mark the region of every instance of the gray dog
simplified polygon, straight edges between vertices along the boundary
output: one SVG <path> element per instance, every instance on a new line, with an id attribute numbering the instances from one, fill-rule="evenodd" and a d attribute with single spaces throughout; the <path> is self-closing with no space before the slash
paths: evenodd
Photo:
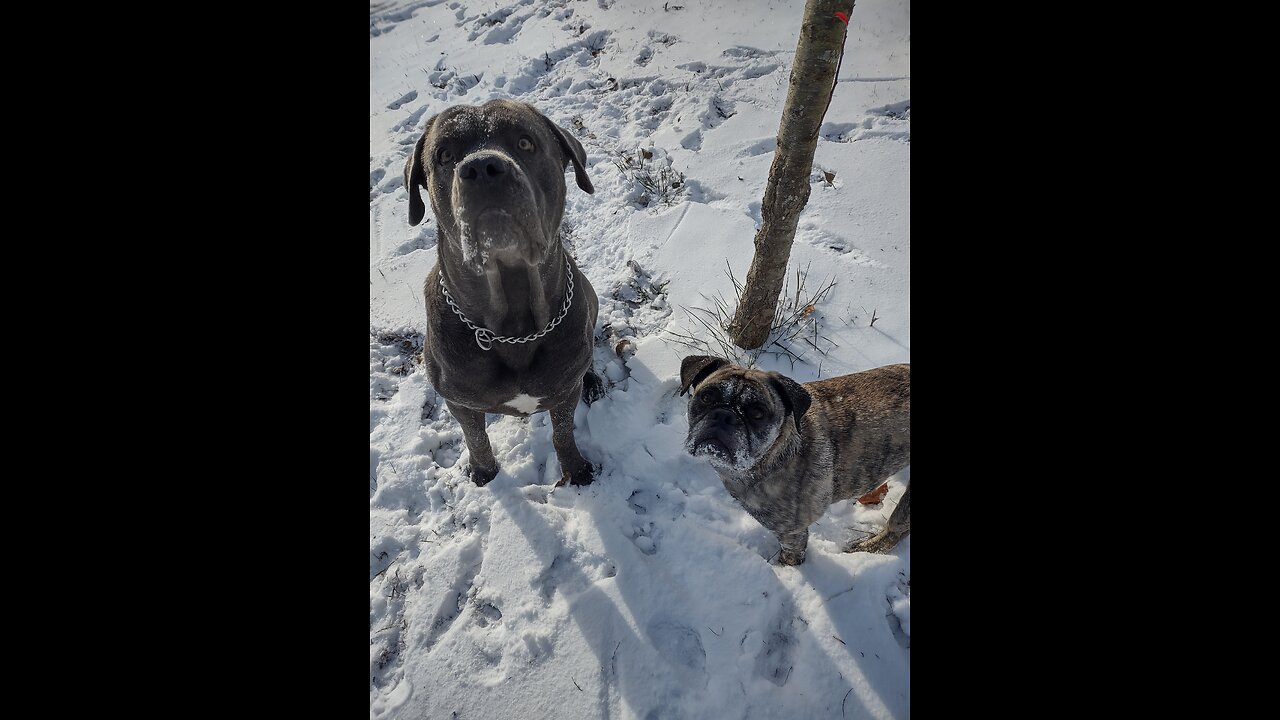
<path id="1" fill-rule="evenodd" d="M 686 449 L 695 456 L 707 456 L 730 494 L 762 525 L 777 535 L 781 544 L 779 563 L 794 566 L 804 561 L 809 525 L 823 515 L 832 502 L 865 495 L 910 463 L 910 364 L 898 364 L 800 385 L 781 374 L 744 368 L 712 356 L 687 356 L 681 365 L 681 395 L 690 390 Z M 885 552 L 910 532 L 910 483 L 881 533 L 844 549 L 848 551 Z"/>
<path id="2" fill-rule="evenodd" d="M 565 480 L 581 486 L 594 480 L 593 467 L 581 456 L 574 439 L 573 413 L 580 398 L 591 401 L 601 394 L 601 381 L 591 370 L 593 336 L 598 310 L 597 294 L 560 243 L 559 229 L 566 199 L 565 169 L 572 162 L 578 187 L 590 194 L 595 190 L 585 170 L 585 150 L 576 139 L 528 104 L 496 99 L 481 106 L 453 106 L 430 118 L 404 168 L 404 180 L 410 201 L 409 224 L 418 225 L 426 211 L 418 188 L 426 188 L 438 226 L 438 261 L 426 278 L 424 293 L 428 322 L 423 356 L 429 380 L 460 424 L 470 453 L 470 474 L 478 486 L 490 482 L 499 470 L 485 430 L 485 413 L 523 416 L 548 409 L 553 425 L 553 442 Z"/>

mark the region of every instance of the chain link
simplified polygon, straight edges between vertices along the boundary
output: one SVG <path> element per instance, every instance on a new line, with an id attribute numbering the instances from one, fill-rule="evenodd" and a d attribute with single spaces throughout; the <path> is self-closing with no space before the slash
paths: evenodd
<path id="1" fill-rule="evenodd" d="M 543 330 L 535 334 L 519 338 L 515 338 L 495 335 L 492 331 L 476 325 L 465 316 L 454 301 L 444 283 L 443 273 L 440 274 L 439 282 L 445 298 L 452 310 L 470 329 L 474 331 L 477 344 L 482 350 L 490 350 L 494 341 L 510 344 L 523 344 L 541 338 L 556 328 L 566 316 L 571 305 L 574 295 L 574 283 L 573 270 L 569 259 L 566 254 L 567 295 L 559 315 L 550 322 Z"/>

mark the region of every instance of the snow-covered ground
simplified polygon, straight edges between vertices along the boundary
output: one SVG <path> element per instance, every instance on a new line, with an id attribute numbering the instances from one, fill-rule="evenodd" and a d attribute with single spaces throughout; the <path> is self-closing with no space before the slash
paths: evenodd
<path id="1" fill-rule="evenodd" d="M 840 553 L 839 544 L 882 525 L 909 481 L 909 468 L 895 477 L 882 504 L 837 503 L 812 529 L 808 558 L 799 568 L 772 565 L 777 540 L 734 503 L 707 462 L 685 454 L 686 398 L 677 397 L 679 360 L 695 351 L 677 342 L 679 335 L 713 339 L 689 314 L 734 298 L 726 267 L 741 281 L 747 274 L 804 2 L 779 0 L 549 0 L 404 0 L 370 4 L 370 716 L 374 718 L 906 718 L 910 716 L 910 537 L 889 554 Z M 548 416 L 489 416 L 488 432 L 502 472 L 482 489 L 461 474 L 466 452 L 460 429 L 413 360 L 426 325 L 420 287 L 435 258 L 435 218 L 410 228 L 401 168 L 429 117 L 453 104 L 478 104 L 501 96 L 529 102 L 576 135 L 586 149 L 593 196 L 569 183 L 563 234 L 601 300 L 595 366 L 609 385 L 607 396 L 576 411 L 577 441 L 585 457 L 602 468 L 592 486 L 552 488 L 559 475 Z M 791 255 L 791 281 L 807 269 L 802 301 L 834 281 L 788 349 L 760 356 L 758 365 L 807 381 L 910 360 L 910 3 L 906 0 L 860 0 L 852 15 L 840 79 L 817 146 L 810 198 Z M 644 190 L 638 179 L 666 172 L 680 184 L 664 193 Z"/>

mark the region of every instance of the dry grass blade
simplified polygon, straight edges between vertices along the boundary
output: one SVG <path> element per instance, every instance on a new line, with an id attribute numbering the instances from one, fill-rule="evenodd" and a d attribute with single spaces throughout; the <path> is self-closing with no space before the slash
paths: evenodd
<path id="1" fill-rule="evenodd" d="M 732 342 L 729 327 L 744 288 L 726 259 L 726 273 L 734 290 L 734 301 L 732 306 L 721 293 L 709 298 L 712 308 L 681 306 L 696 325 L 688 330 L 667 329 L 671 341 L 701 353 L 720 356 L 747 367 L 754 367 L 762 354 L 769 354 L 787 358 L 794 369 L 795 364 L 805 362 L 810 351 L 825 357 L 836 344 L 820 332 L 818 327 L 824 318 L 818 308 L 835 285 L 835 279 L 829 279 L 811 294 L 807 289 L 810 266 L 796 270 L 794 288 L 789 277 L 779 297 L 767 340 L 760 349 L 741 349 Z"/>

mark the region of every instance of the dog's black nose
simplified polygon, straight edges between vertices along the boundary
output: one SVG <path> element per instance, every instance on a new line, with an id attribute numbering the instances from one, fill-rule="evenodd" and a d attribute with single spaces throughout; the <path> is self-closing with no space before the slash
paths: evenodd
<path id="1" fill-rule="evenodd" d="M 740 418 L 733 412 L 725 408 L 716 408 L 707 415 L 710 422 L 726 424 L 733 426 L 737 426 L 741 424 Z"/>
<path id="2" fill-rule="evenodd" d="M 474 181 L 478 180 L 482 182 L 495 179 L 507 173 L 507 161 L 498 155 L 491 153 L 476 153 L 464 160 L 458 167 L 458 177 L 465 181 Z"/>

